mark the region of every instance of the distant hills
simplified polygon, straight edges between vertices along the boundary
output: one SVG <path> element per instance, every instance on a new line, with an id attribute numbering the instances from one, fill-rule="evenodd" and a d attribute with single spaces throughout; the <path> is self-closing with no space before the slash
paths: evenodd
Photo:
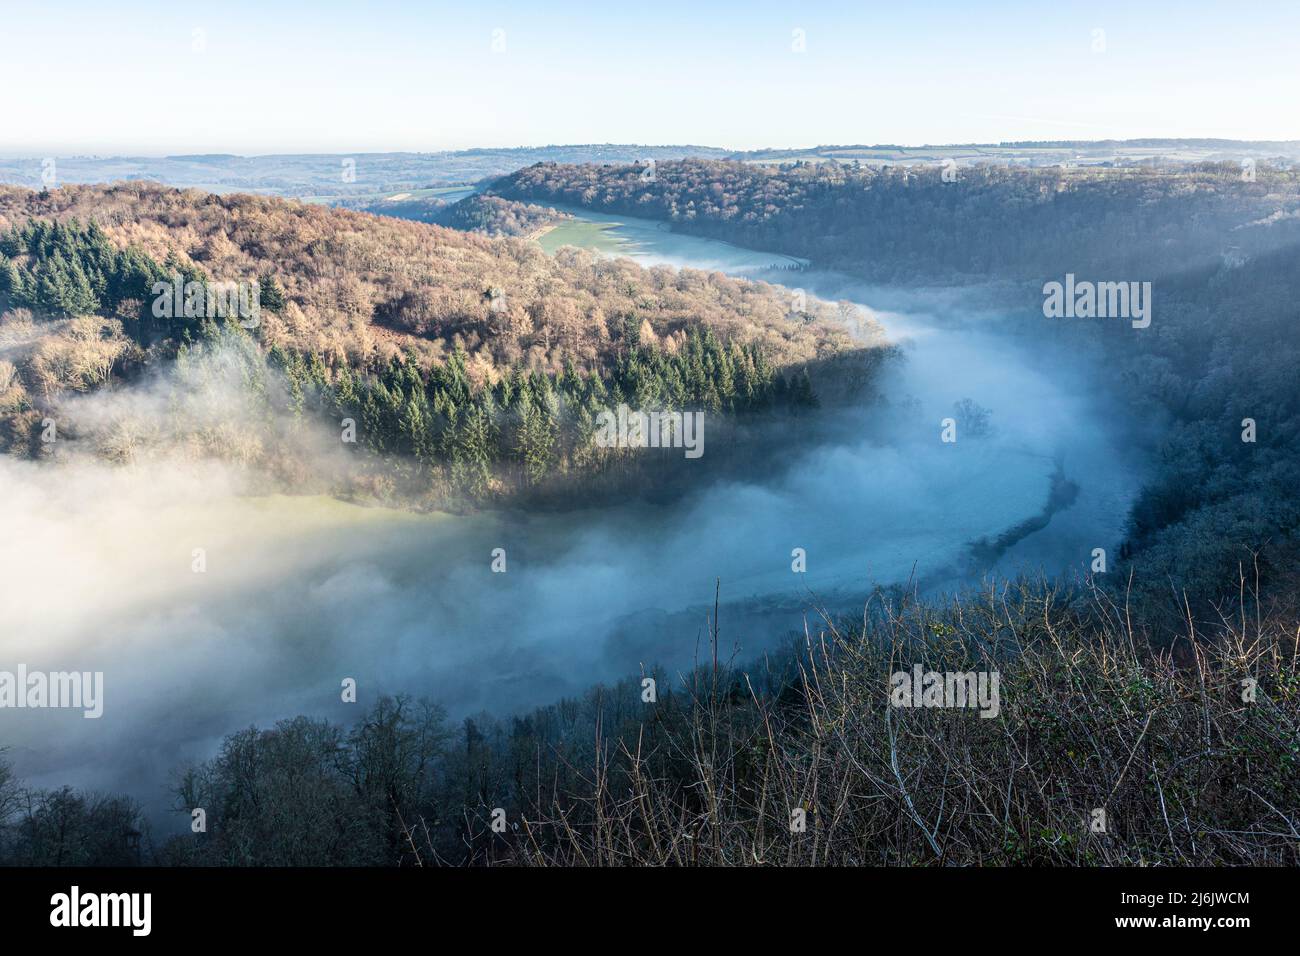
<path id="1" fill-rule="evenodd" d="M 507 149 L 474 149 L 451 152 L 411 153 L 291 154 L 246 157 L 221 154 L 180 155 L 164 157 L 54 157 L 53 165 L 39 157 L 0 158 L 0 183 L 36 188 L 66 184 L 86 184 L 147 180 L 179 188 L 197 188 L 216 193 L 245 192 L 327 201 L 338 199 L 385 198 L 389 193 L 441 186 L 472 184 L 482 179 L 502 176 L 538 162 L 583 163 L 624 163 L 692 157 L 720 158 L 731 154 L 726 150 L 700 146 L 660 146 L 597 144 Z"/>
<path id="2" fill-rule="evenodd" d="M 1238 141 L 1222 139 L 1143 139 L 1130 140 L 1021 142 L 904 146 L 891 144 L 826 145 L 810 148 L 772 148 L 744 151 L 697 145 L 586 144 L 509 148 L 482 148 L 422 153 L 288 154 L 249 156 L 213 153 L 161 157 L 89 156 L 0 158 L 0 183 L 34 187 L 144 180 L 217 193 L 243 192 L 286 196 L 331 204 L 346 200 L 384 200 L 396 193 L 470 186 L 483 180 L 504 176 L 539 162 L 567 164 L 617 164 L 685 159 L 727 159 L 760 164 L 807 162 L 884 165 L 956 162 L 959 166 L 982 163 L 1035 166 L 1118 165 L 1254 160 L 1289 166 L 1300 159 L 1300 141 Z"/>

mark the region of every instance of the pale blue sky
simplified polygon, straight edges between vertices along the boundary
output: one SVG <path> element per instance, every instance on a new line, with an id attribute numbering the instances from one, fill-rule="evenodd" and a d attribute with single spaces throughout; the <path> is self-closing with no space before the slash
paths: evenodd
<path id="1" fill-rule="evenodd" d="M 689 143 L 741 148 L 849 143 L 920 143 L 1159 136 L 1300 139 L 1300 4 L 1292 2 L 900 2 L 496 2 L 291 2 L 231 0 L 210 3 L 62 0 L 57 4 L 0 2 L 0 153 L 54 154 L 425 150 L 584 142 Z M 804 53 L 791 49 L 796 29 L 807 37 Z M 493 30 L 503 30 L 504 51 L 493 51 Z M 1094 30 L 1104 30 L 1104 52 L 1094 51 Z"/>

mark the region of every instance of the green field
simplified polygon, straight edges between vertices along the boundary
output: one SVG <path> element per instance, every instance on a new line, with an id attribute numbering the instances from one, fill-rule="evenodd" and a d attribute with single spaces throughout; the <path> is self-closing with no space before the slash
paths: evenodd
<path id="1" fill-rule="evenodd" d="M 630 216 L 616 216 L 593 212 L 582 208 L 556 204 L 555 208 L 575 217 L 564 221 L 540 236 L 537 241 L 546 252 L 553 253 L 562 246 L 575 246 L 609 255 L 627 256 L 646 266 L 663 265 L 725 271 L 735 274 L 763 273 L 769 270 L 808 265 L 807 260 L 785 255 L 751 250 L 721 241 L 672 232 L 667 222 Z"/>
<path id="2" fill-rule="evenodd" d="M 537 241 L 543 250 L 550 254 L 567 245 L 607 253 L 634 256 L 639 244 L 619 235 L 619 224 L 610 222 L 596 222 L 587 220 L 573 219 L 558 224 L 540 236 Z"/>

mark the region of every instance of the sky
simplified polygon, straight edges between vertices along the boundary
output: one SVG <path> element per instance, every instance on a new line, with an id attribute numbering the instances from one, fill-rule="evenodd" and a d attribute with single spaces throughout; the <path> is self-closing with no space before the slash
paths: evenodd
<path id="1" fill-rule="evenodd" d="M 407 0 L 213 3 L 62 0 L 57 6 L 0 0 L 0 155 L 241 153 L 409 151 L 598 142 L 713 145 L 737 149 L 856 143 L 927 144 L 1018 140 L 1206 136 L 1242 139 L 1300 139 L 1300 2 L 1072 2 L 726 2 L 411 2 Z"/>

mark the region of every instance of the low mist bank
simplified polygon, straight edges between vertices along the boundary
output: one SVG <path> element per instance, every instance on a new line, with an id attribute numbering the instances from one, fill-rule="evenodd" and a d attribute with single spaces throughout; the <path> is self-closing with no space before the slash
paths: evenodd
<path id="1" fill-rule="evenodd" d="M 966 312 L 956 299 L 856 288 L 841 277 L 804 273 L 799 278 L 812 293 L 888 304 L 875 314 L 907 354 L 883 385 L 886 404 L 825 413 L 823 445 L 795 450 L 774 431 L 770 454 L 785 467 L 746 481 L 724 480 L 670 506 L 634 502 L 598 510 L 472 516 L 414 515 L 316 497 L 266 496 L 265 478 L 202 458 L 144 457 L 124 468 L 72 457 L 56 465 L 0 460 L 0 523 L 12 531 L 0 545 L 5 668 L 104 671 L 104 716 L 86 721 L 79 711 L 9 711 L 3 734 L 17 772 L 33 786 L 72 785 L 132 794 L 160 830 L 185 823 L 169 809 L 165 780 L 180 763 L 209 757 L 226 732 L 301 713 L 349 722 L 356 708 L 340 700 L 341 681 L 354 677 L 363 707 L 384 694 L 428 695 L 456 715 L 525 709 L 659 663 L 673 674 L 704 655 L 717 578 L 721 580 L 722 653 L 742 660 L 785 641 L 814 603 L 858 606 L 872 586 L 915 579 L 933 588 L 955 587 L 991 569 L 971 549 L 1043 514 L 1059 472 L 1079 487 L 1073 502 L 998 558 L 995 570 L 1085 571 L 1092 548 L 1115 545 L 1137 480 L 1083 369 L 1071 369 L 1049 345 L 1006 333 L 1010 318 Z M 989 410 L 988 434 L 942 443 L 940 422 L 965 397 Z M 793 572 L 794 548 L 806 554 L 806 573 Z M 505 551 L 505 573 L 491 570 L 497 548 Z"/>

